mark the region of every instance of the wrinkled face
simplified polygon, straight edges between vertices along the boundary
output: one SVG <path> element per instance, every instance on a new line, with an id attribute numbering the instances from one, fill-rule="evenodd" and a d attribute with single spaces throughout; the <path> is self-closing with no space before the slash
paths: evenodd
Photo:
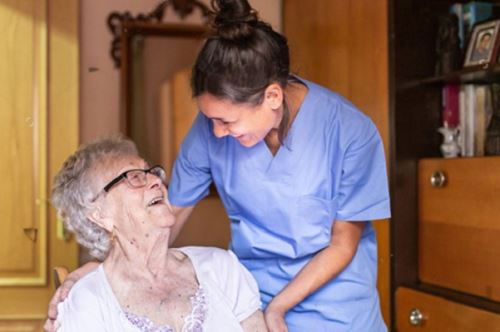
<path id="1" fill-rule="evenodd" d="M 123 179 L 117 183 L 97 201 L 102 211 L 102 214 L 107 223 L 112 223 L 114 227 L 120 230 L 120 233 L 131 234 L 143 234 L 163 228 L 170 228 L 175 222 L 175 218 L 171 207 L 167 197 L 167 191 L 165 185 L 159 177 L 150 173 L 146 173 L 146 185 L 139 187 L 133 187 L 127 179 Z M 99 176 L 97 176 L 95 186 L 98 190 L 120 175 L 124 172 L 135 169 L 147 169 L 150 167 L 142 158 L 135 156 L 124 156 L 112 158 L 105 162 L 100 168 Z"/>
<path id="2" fill-rule="evenodd" d="M 246 147 L 251 147 L 264 139 L 271 129 L 278 127 L 281 120 L 281 110 L 279 111 L 267 102 L 265 97 L 264 102 L 259 105 L 255 106 L 247 104 L 236 104 L 227 99 L 221 99 L 207 93 L 205 93 L 196 98 L 199 110 L 213 122 L 213 127 L 214 135 L 219 138 L 227 136 L 231 136 L 238 140 L 240 144 Z"/>

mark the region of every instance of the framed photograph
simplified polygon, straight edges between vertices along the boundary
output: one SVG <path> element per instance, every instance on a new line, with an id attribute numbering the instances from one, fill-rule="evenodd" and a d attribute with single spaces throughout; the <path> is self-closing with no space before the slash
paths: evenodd
<path id="1" fill-rule="evenodd" d="M 495 61 L 499 43 L 499 34 L 500 20 L 494 20 L 490 21 L 479 23 L 474 26 L 468 45 L 464 63 L 464 67 L 479 65 L 490 64 Z"/>

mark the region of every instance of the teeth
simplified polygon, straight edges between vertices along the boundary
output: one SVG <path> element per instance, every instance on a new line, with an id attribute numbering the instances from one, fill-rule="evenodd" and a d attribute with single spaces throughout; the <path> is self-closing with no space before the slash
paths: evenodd
<path id="1" fill-rule="evenodd" d="M 160 202 L 163 200 L 163 197 L 159 197 L 155 198 L 151 201 L 150 202 L 148 205 L 149 206 L 151 206 Z"/>

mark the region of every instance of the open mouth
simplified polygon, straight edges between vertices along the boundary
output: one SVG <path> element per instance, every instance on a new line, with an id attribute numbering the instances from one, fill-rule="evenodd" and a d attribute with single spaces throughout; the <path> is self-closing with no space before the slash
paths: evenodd
<path id="1" fill-rule="evenodd" d="M 159 196 L 154 198 L 148 203 L 148 207 L 156 205 L 163 204 L 164 200 L 164 197 L 163 196 Z"/>

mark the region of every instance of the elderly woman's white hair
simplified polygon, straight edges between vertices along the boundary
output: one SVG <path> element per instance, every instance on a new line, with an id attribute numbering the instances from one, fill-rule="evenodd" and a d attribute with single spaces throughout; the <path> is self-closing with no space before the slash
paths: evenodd
<path id="1" fill-rule="evenodd" d="M 67 229 L 75 233 L 77 241 L 82 245 L 87 248 L 92 256 L 103 261 L 107 256 L 111 245 L 110 234 L 104 229 L 98 226 L 86 217 L 86 213 L 90 207 L 97 192 L 93 191 L 91 185 L 92 181 L 91 177 L 96 175 L 100 167 L 111 158 L 122 156 L 138 155 L 137 148 L 132 141 L 119 137 L 113 137 L 99 140 L 82 146 L 64 162 L 62 168 L 55 177 L 52 192 L 52 204 L 57 210 L 59 216 L 63 221 Z"/>

